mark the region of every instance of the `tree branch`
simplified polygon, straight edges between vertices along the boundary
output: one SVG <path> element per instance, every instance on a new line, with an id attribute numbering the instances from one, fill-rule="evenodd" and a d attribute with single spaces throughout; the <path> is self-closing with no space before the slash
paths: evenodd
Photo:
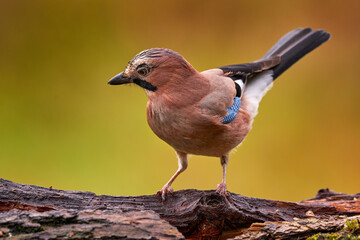
<path id="1" fill-rule="evenodd" d="M 214 191 L 184 190 L 175 192 L 164 201 L 157 195 L 139 196 L 115 196 L 97 195 L 91 192 L 67 191 L 15 183 L 4 179 L 0 179 L 0 235 L 14 236 L 18 239 L 41 238 L 48 236 L 56 238 L 124 238 L 141 239 L 145 238 L 162 239 L 196 238 L 222 238 L 239 236 L 238 238 L 249 236 L 255 232 L 264 234 L 264 228 L 266 234 L 274 235 L 271 230 L 279 232 L 278 226 L 285 222 L 314 221 L 310 219 L 328 220 L 331 215 L 333 222 L 342 219 L 337 226 L 343 224 L 344 219 L 338 216 L 351 216 L 360 215 L 360 194 L 353 195 L 337 193 L 324 189 L 320 190 L 315 198 L 296 203 L 246 197 L 232 193 L 226 199 L 221 197 Z M 311 231 L 301 230 L 300 237 L 309 236 L 316 231 L 316 227 L 312 226 Z M 278 239 L 292 231 L 295 237 L 296 227 L 289 227 Z M 318 231 L 324 231 L 320 227 Z"/>

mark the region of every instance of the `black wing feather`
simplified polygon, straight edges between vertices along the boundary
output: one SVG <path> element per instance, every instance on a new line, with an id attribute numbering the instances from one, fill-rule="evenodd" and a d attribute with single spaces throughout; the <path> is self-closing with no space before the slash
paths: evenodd
<path id="1" fill-rule="evenodd" d="M 227 76 L 233 79 L 234 80 L 240 80 L 238 79 L 246 80 L 246 78 L 254 74 L 254 73 L 258 73 L 271 68 L 279 64 L 281 59 L 280 56 L 272 56 L 268 58 L 250 63 L 238 64 L 219 67 L 224 73 Z"/>

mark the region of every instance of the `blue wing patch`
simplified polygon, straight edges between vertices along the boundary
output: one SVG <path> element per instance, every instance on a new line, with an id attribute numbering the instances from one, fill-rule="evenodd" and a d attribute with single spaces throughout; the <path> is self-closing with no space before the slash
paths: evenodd
<path id="1" fill-rule="evenodd" d="M 236 97 L 235 96 L 233 105 L 229 108 L 227 108 L 228 114 L 223 118 L 222 123 L 226 124 L 231 122 L 236 118 L 239 108 L 240 110 L 241 105 L 241 101 L 240 97 Z"/>

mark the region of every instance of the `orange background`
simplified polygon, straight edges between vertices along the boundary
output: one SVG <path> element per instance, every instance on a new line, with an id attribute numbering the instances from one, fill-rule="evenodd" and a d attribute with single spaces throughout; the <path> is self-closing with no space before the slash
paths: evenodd
<path id="1" fill-rule="evenodd" d="M 354 193 L 360 191 L 360 76 L 360 0 L 340 1 L 333 0 L 257 1 L 117 1 L 113 0 L 41 1 L 0 0 L 0 177 L 22 183 L 72 190 L 94 191 L 98 194 L 127 195 L 153 194 L 163 186 L 177 168 L 177 161 L 173 149 L 156 137 L 147 125 L 145 110 L 147 97 L 138 86 L 107 86 L 107 81 L 114 75 L 122 71 L 133 56 L 142 50 L 153 47 L 166 47 L 179 52 L 199 71 L 230 64 L 248 62 L 258 59 L 283 35 L 294 28 L 303 27 L 321 28 L 330 32 L 333 38 L 297 63 L 277 80 L 272 90 L 264 97 L 251 132 L 241 146 L 231 155 L 227 178 L 229 191 L 249 196 L 294 201 L 313 197 L 318 189 L 328 187 L 339 192 Z M 188 188 L 214 189 L 221 180 L 221 166 L 217 158 L 194 156 L 189 160 L 189 168 L 172 184 L 175 190 Z"/>

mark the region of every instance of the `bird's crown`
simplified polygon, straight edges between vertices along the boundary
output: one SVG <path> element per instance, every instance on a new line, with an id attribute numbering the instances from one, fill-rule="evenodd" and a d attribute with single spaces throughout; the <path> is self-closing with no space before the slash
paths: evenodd
<path id="1" fill-rule="evenodd" d="M 177 66 L 180 65 L 187 68 L 189 64 L 181 55 L 174 51 L 169 49 L 163 48 L 152 48 L 143 51 L 137 54 L 128 64 L 125 71 L 126 74 L 134 72 L 138 72 L 143 73 L 143 75 L 149 74 L 151 70 L 160 66 L 161 65 Z"/>

